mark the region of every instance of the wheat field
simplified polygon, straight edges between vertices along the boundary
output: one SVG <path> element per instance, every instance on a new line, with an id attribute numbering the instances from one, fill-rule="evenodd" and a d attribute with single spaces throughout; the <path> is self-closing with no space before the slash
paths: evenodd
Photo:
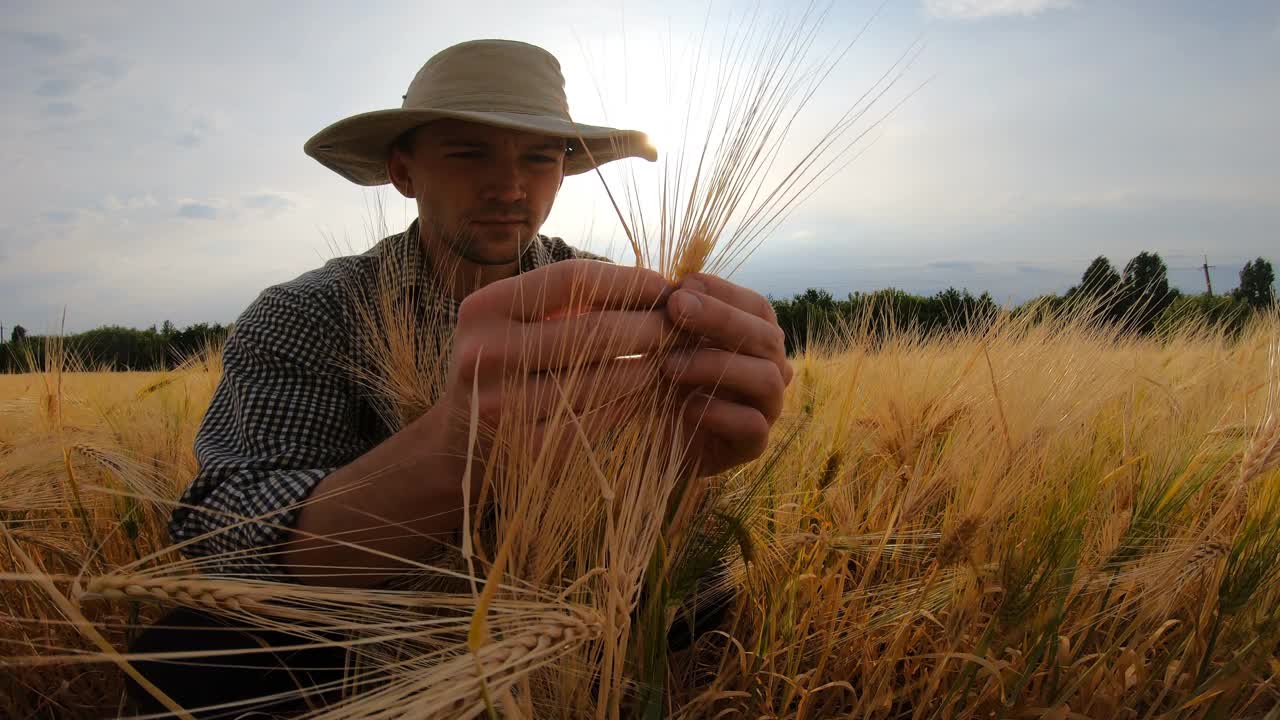
<path id="1" fill-rule="evenodd" d="M 108 717 L 122 710 L 122 650 L 131 633 L 179 603 L 226 613 L 252 625 L 282 627 L 309 614 L 363 619 L 355 674 L 394 679 L 387 687 L 352 695 L 346 707 L 315 709 L 315 717 L 373 717 L 372 708 L 415 701 L 407 717 L 1274 717 L 1280 696 L 1280 424 L 1276 420 L 1280 320 L 1265 316 L 1235 339 L 1199 327 L 1173 337 L 1132 339 L 1065 319 L 1033 323 L 1006 317 L 985 333 L 951 337 L 920 337 L 909 330 L 878 338 L 860 335 L 853 322 L 840 345 L 794 357 L 795 380 L 770 450 L 758 461 L 718 479 L 710 496 L 717 511 L 695 515 L 683 532 L 713 545 L 724 569 L 711 593 L 728 598 L 728 612 L 689 648 L 666 650 L 656 682 L 641 655 L 617 645 L 626 661 L 609 660 L 595 639 L 619 631 L 582 557 L 549 574 L 536 562 L 537 538 L 520 561 L 493 538 L 494 553 L 474 552 L 474 574 L 497 592 L 289 588 L 232 579 L 203 579 L 164 547 L 167 510 L 196 470 L 190 448 L 196 427 L 220 374 L 216 348 L 173 372 L 113 374 L 77 371 L 69 357 L 42 372 L 0 377 L 0 709 L 5 717 Z M 390 635 L 379 619 L 404 621 L 415 608 L 454 609 L 455 628 L 420 628 Z M 662 566 L 673 588 L 682 569 L 678 561 L 652 566 L 652 549 L 680 546 L 669 523 L 657 533 L 669 540 L 637 550 L 651 573 Z M 638 594 L 622 623 L 634 637 L 647 622 Z M 656 622 L 664 630 L 682 622 L 673 602 Z M 483 642 L 473 634 L 476 616 L 488 615 Z M 392 662 L 416 647 L 416 663 Z"/>
<path id="2" fill-rule="evenodd" d="M 1195 323 L 1157 336 L 1138 336 L 1047 311 L 1010 313 L 966 334 L 931 335 L 850 317 L 840 338 L 791 359 L 796 374 L 767 451 L 746 466 L 704 479 L 689 464 L 679 394 L 659 381 L 607 408 L 615 423 L 591 422 L 591 367 L 568 346 L 551 376 L 559 404 L 535 426 L 522 407 L 505 407 L 495 426 L 467 417 L 477 473 L 462 480 L 480 490 L 451 549 L 430 558 L 396 558 L 414 570 L 390 585 L 364 589 L 268 582 L 219 571 L 219 558 L 186 559 L 167 546 L 166 517 L 196 471 L 192 440 L 222 371 L 215 347 L 168 373 L 92 373 L 54 346 L 38 372 L 0 377 L 0 706 L 5 717 L 99 717 L 128 712 L 121 689 L 135 659 L 124 651 L 137 630 L 175 605 L 203 609 L 242 627 L 292 630 L 312 645 L 345 647 L 347 663 L 333 703 L 312 705 L 307 718 L 914 718 L 1278 718 L 1280 703 L 1280 315 L 1263 313 L 1239 336 Z M 697 82 L 685 93 L 685 147 L 663 157 L 656 175 L 627 174 L 605 187 L 636 262 L 673 284 L 695 271 L 730 277 L 803 200 L 852 161 L 901 100 L 890 94 L 921 51 L 914 43 L 814 138 L 786 137 L 860 31 L 828 48 L 815 41 L 830 4 L 814 3 L 791 24 L 753 14 L 718 47 L 691 56 Z M 361 355 L 372 365 L 340 368 L 369 383 L 393 431 L 422 415 L 452 357 L 416 318 L 418 300 L 386 294 L 355 310 L 376 344 Z M 636 361 L 661 364 L 667 347 Z"/>

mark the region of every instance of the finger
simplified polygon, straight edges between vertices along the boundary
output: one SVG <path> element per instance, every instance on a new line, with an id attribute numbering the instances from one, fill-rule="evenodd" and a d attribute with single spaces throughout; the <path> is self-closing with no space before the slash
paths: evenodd
<path id="1" fill-rule="evenodd" d="M 627 311 L 605 310 L 517 326 L 520 358 L 530 372 L 604 362 L 625 356 L 648 355 L 661 348 L 670 346 L 677 334 L 675 326 L 661 310 Z"/>
<path id="2" fill-rule="evenodd" d="M 719 298 L 687 289 L 680 289 L 673 293 L 666 305 L 666 313 L 675 325 L 685 332 L 703 336 L 714 346 L 730 351 L 768 359 L 778 364 L 781 373 L 786 360 L 784 335 L 778 325 L 727 303 Z"/>
<path id="3" fill-rule="evenodd" d="M 752 290 L 716 276 L 702 273 L 691 273 L 681 280 L 675 289 L 685 289 L 712 296 L 728 304 L 774 324 L 778 322 L 772 305 L 767 298 Z"/>
<path id="4" fill-rule="evenodd" d="M 734 465 L 752 460 L 763 454 L 768 444 L 770 425 L 761 413 L 755 408 L 704 394 L 699 394 L 691 397 L 685 406 L 683 414 L 685 421 L 695 428 L 697 434 L 711 435 L 718 451 L 727 464 Z"/>
<path id="5" fill-rule="evenodd" d="M 542 422 L 569 409 L 581 422 L 597 425 L 616 414 L 634 415 L 650 395 L 659 376 L 656 363 L 646 358 L 628 358 L 608 361 L 597 365 L 565 372 L 532 374 L 520 390 L 520 401 L 526 408 L 524 416 Z"/>
<path id="6" fill-rule="evenodd" d="M 566 405 L 577 415 L 584 415 L 604 406 L 623 404 L 660 377 L 654 361 L 641 358 L 610 360 L 601 364 L 564 370 L 508 376 L 499 381 L 481 386 L 477 406 L 481 419 L 494 427 L 504 416 L 508 423 L 523 424 L 543 422 Z"/>
<path id="7" fill-rule="evenodd" d="M 495 282 L 468 296 L 459 309 L 459 322 L 477 316 L 495 316 L 531 322 L 577 309 L 647 309 L 655 307 L 664 301 L 670 290 L 664 278 L 654 271 L 593 260 L 579 259 L 559 262 L 522 274 Z"/>
<path id="8" fill-rule="evenodd" d="M 731 306 L 738 308 L 764 320 L 774 326 L 778 325 L 777 317 L 772 303 L 763 295 L 719 277 L 702 273 L 693 273 L 683 278 L 677 288 L 705 294 L 720 300 Z M 777 362 L 785 384 L 789 386 L 794 375 L 794 371 L 785 355 L 785 335 L 780 335 L 783 339 L 781 355 Z"/>
<path id="9" fill-rule="evenodd" d="M 781 412 L 785 393 L 785 384 L 776 364 L 771 360 L 714 349 L 672 351 L 661 365 L 663 374 L 674 382 L 684 386 L 702 386 L 710 389 L 710 393 L 718 397 L 736 398 L 760 411 L 767 421 L 774 422 Z"/>
<path id="10" fill-rule="evenodd" d="M 526 425 L 521 435 L 521 445 L 534 453 L 551 453 L 548 459 L 555 472 L 564 472 L 568 462 L 576 458 L 581 459 L 590 454 L 595 456 L 597 467 L 602 458 L 616 449 L 617 431 L 625 427 L 636 415 L 635 408 L 620 403 L 605 406 L 568 417 L 564 416 L 554 417 L 549 420 Z M 673 439 L 661 440 L 656 435 L 662 435 L 662 429 L 658 427 L 653 442 L 669 442 Z"/>
<path id="11" fill-rule="evenodd" d="M 455 337 L 453 366 L 461 382 L 470 383 L 477 373 L 482 383 L 500 382 L 503 377 L 600 363 L 624 356 L 645 355 L 675 343 L 678 339 L 674 326 L 662 311 L 599 311 L 537 323 L 516 323 L 472 332 L 462 337 Z"/>

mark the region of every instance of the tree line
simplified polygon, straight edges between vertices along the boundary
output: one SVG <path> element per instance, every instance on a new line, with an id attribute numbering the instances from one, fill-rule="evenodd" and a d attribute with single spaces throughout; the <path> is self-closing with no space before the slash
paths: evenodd
<path id="1" fill-rule="evenodd" d="M 1014 309 L 1013 313 L 1070 311 L 1128 332 L 1147 334 L 1190 321 L 1212 323 L 1239 331 L 1253 313 L 1275 303 L 1275 276 L 1271 263 L 1261 257 L 1244 264 L 1237 289 L 1226 295 L 1183 294 L 1169 285 L 1166 265 L 1157 253 L 1141 252 L 1118 271 L 1104 255 L 1093 260 L 1083 273 L 1080 282 L 1062 295 L 1042 295 Z M 984 328 L 1000 314 L 1001 308 L 986 291 L 976 296 L 968 291 L 949 288 L 930 296 L 918 296 L 893 288 L 868 293 L 854 292 L 839 300 L 826 290 L 811 288 L 788 299 L 769 298 L 785 333 L 788 353 L 800 352 L 811 343 L 834 338 L 854 321 L 858 331 L 879 337 L 892 328 L 912 328 L 928 334 L 967 331 Z M 158 330 L 154 325 L 144 331 L 112 325 L 64 337 L 64 347 L 92 369 L 131 370 L 171 369 L 206 346 L 223 341 L 233 326 L 201 323 L 179 329 L 166 320 Z M 43 366 L 47 338 L 29 335 L 21 325 L 16 325 L 0 348 L 0 372 L 22 371 Z"/>
<path id="2" fill-rule="evenodd" d="M 87 369 L 117 371 L 171 369 L 209 345 L 222 342 L 232 327 L 219 324 L 198 323 L 179 330 L 167 319 L 158 330 L 154 325 L 144 330 L 117 326 L 106 326 L 80 333 L 65 335 L 62 339 L 64 351 L 84 363 Z M 0 347 L 0 372 L 21 372 L 45 366 L 48 337 L 28 334 L 23 326 L 15 325 L 10 332 L 9 341 Z"/>
<path id="3" fill-rule="evenodd" d="M 1254 313 L 1275 303 L 1275 276 L 1271 263 L 1261 257 L 1244 264 L 1237 289 L 1226 295 L 1184 294 L 1169 285 L 1167 267 L 1157 253 L 1141 252 L 1118 271 L 1104 255 L 1092 260 L 1078 283 L 1062 295 L 1041 295 L 1014 309 L 1012 313 L 1071 314 L 1130 333 L 1148 334 L 1193 322 L 1211 323 L 1237 333 Z M 908 328 L 931 334 L 978 330 L 995 320 L 1002 310 L 986 292 L 974 297 L 968 290 L 947 289 L 931 296 L 918 296 L 894 289 L 852 294 L 841 300 L 824 290 L 810 289 L 791 298 L 771 300 L 790 353 L 803 350 L 811 343 L 840 338 L 839 334 L 852 330 L 878 338 L 890 327 Z"/>

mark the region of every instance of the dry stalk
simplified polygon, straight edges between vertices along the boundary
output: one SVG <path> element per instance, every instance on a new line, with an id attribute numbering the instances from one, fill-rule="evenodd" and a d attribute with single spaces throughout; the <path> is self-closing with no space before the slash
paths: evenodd
<path id="1" fill-rule="evenodd" d="M 524 677 L 584 644 L 601 638 L 603 623 L 590 611 L 576 609 L 570 612 L 549 612 L 536 615 L 525 625 L 508 636 L 487 644 L 474 651 L 457 654 L 445 661 L 422 669 L 403 682 L 306 717 L 317 719 L 364 718 L 375 720 L 434 718 L 469 718 L 478 716 L 489 710 L 492 696 L 506 697 Z"/>
<path id="2" fill-rule="evenodd" d="M 940 568 L 949 568 L 972 559 L 973 544 L 981 528 L 981 519 L 967 514 L 957 522 L 951 531 L 944 537 L 937 550 L 937 563 Z"/>
<path id="3" fill-rule="evenodd" d="M 48 597 L 75 626 L 77 630 L 102 651 L 108 658 L 133 679 L 147 692 L 178 717 L 189 719 L 193 717 L 147 678 L 141 674 L 113 648 L 111 644 L 79 610 L 73 602 L 55 586 L 51 579 L 41 573 L 39 567 L 17 543 L 12 541 L 6 532 L 4 536 L 11 552 L 38 578 L 37 582 L 46 592 Z"/>
<path id="4" fill-rule="evenodd" d="M 1280 465 L 1280 417 L 1272 413 L 1259 427 L 1241 459 L 1239 478 L 1237 482 L 1240 487 L 1247 487 L 1251 480 L 1264 474 Z"/>

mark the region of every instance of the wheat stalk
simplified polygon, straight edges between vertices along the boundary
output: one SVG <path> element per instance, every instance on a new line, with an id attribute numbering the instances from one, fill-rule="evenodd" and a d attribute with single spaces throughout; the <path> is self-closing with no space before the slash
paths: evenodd
<path id="1" fill-rule="evenodd" d="M 39 567 L 29 555 L 15 542 L 9 536 L 6 528 L 0 527 L 11 553 L 19 559 L 35 577 L 50 598 L 79 632 L 95 645 L 124 672 L 134 679 L 142 688 L 178 717 L 191 719 L 190 715 L 147 678 L 139 673 L 132 665 L 119 654 L 94 626 L 77 608 L 75 604 L 55 586 L 51 579 L 41 573 Z"/>
<path id="2" fill-rule="evenodd" d="M 572 612 L 544 612 L 536 614 L 509 635 L 484 645 L 472 652 L 458 652 L 447 660 L 419 668 L 392 685 L 307 716 L 318 719 L 368 718 L 372 720 L 390 720 L 394 718 L 474 718 L 489 709 L 492 696 L 506 693 L 530 673 L 551 663 L 582 645 L 599 639 L 603 631 L 603 622 L 589 610 L 579 609 Z"/>
<path id="3" fill-rule="evenodd" d="M 1280 421 L 1275 414 L 1271 414 L 1258 427 L 1241 459 L 1239 476 L 1237 481 L 1238 487 L 1245 487 L 1254 479 L 1266 473 L 1280 465 Z"/>

